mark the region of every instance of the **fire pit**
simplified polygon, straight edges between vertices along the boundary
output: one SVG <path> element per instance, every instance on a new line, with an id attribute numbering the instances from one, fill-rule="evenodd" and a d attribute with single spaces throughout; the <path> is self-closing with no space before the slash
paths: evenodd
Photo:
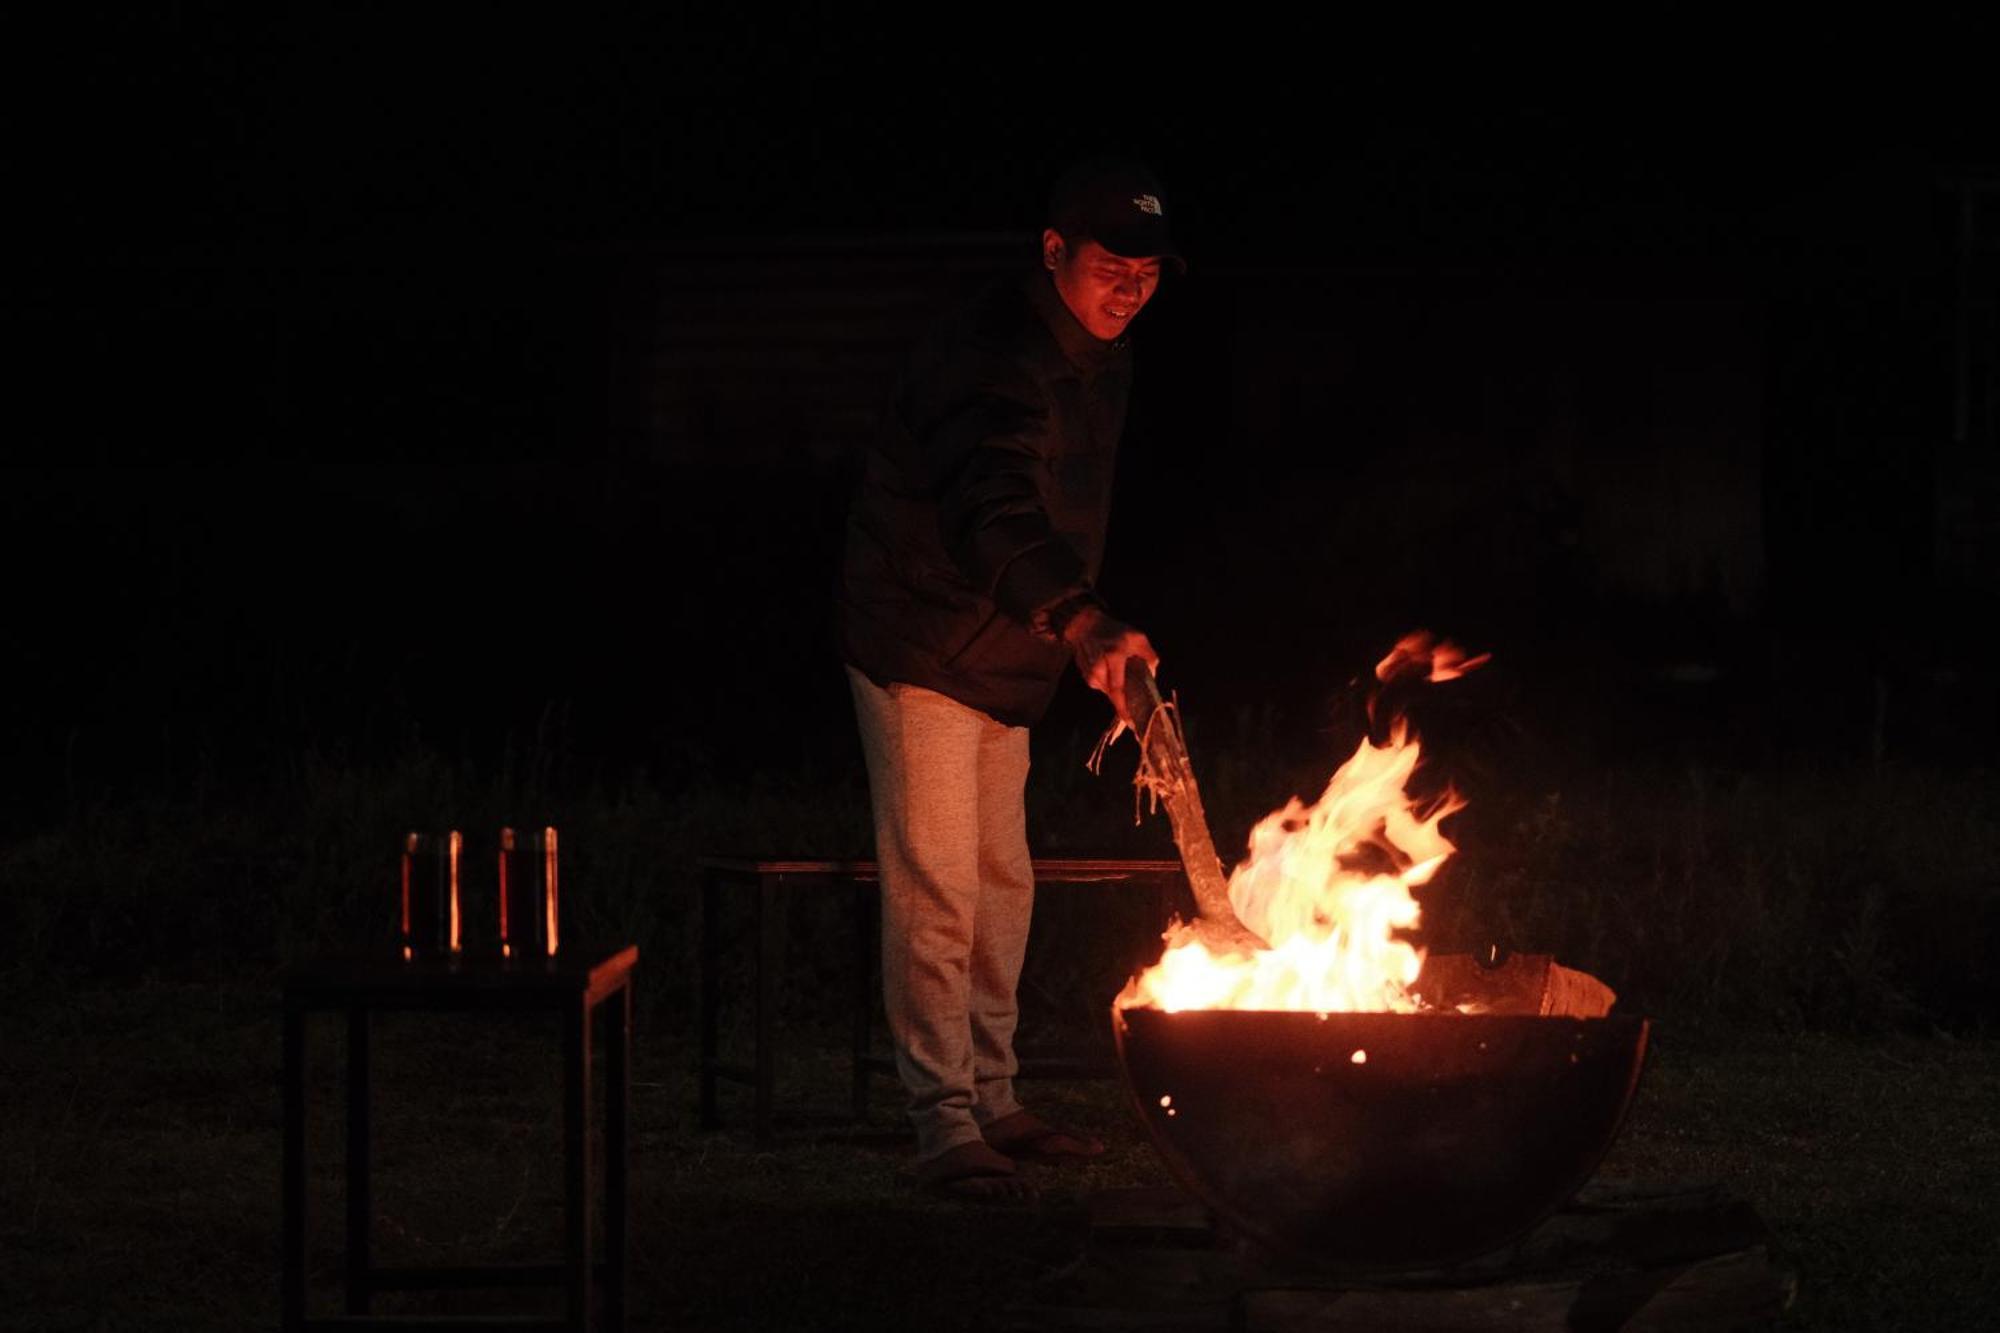
<path id="1" fill-rule="evenodd" d="M 1643 1059 L 1649 1023 L 1640 1017 L 1566 1018 L 1527 1013 L 1331 1013 L 1113 1008 L 1113 1024 L 1123 1076 L 1155 1144 L 1183 1185 L 1241 1233 L 1280 1253 L 1333 1271 L 1383 1270 L 1450 1263 L 1506 1244 L 1561 1205 L 1591 1174 L 1623 1120 Z"/>
<path id="2" fill-rule="evenodd" d="M 1587 1179 L 1615 1135 L 1635 1087 L 1649 1027 L 1643 1018 L 1608 1016 L 1616 996 L 1600 982 L 1539 956 L 1479 964 L 1464 956 L 1427 957 L 1414 939 L 1422 913 L 1416 896 L 1455 850 L 1440 825 L 1464 805 L 1451 788 L 1413 795 L 1419 748 L 1400 716 L 1374 727 L 1312 805 L 1295 798 L 1254 826 L 1246 855 L 1223 885 L 1175 714 L 1128 668 L 1127 692 L 1139 696 L 1140 782 L 1168 807 L 1200 915 L 1169 930 L 1160 960 L 1133 978 L 1112 1008 L 1113 1027 L 1123 1075 L 1149 1132 L 1181 1182 L 1240 1233 L 1292 1258 L 1330 1270 L 1398 1269 L 1449 1263 L 1506 1244 L 1560 1205 Z M 1453 681 L 1482 661 L 1421 631 L 1405 637 L 1375 669 L 1380 681 Z"/>

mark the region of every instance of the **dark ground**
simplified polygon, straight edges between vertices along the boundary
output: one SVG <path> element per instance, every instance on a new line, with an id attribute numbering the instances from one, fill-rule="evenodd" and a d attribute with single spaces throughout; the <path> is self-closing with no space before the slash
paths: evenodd
<path id="1" fill-rule="evenodd" d="M 0 1183 L 11 1203 L 0 1239 L 0 1283 L 10 1295 L 7 1326 L 28 1329 L 268 1328 L 276 1308 L 277 1034 L 270 987 L 153 985 L 58 995 L 11 1006 L 0 1098 Z M 732 1130 L 695 1132 L 689 1051 L 660 1027 L 641 1029 L 636 1069 L 635 1326 L 679 1329 L 980 1328 L 1079 1253 L 1088 1191 L 1167 1179 L 1113 1084 L 1038 1084 L 1038 1104 L 1105 1135 L 1112 1153 L 1087 1171 L 1036 1173 L 1045 1193 L 1035 1206 L 994 1210 L 931 1201 L 912 1190 L 890 1092 L 881 1086 L 867 1126 L 846 1126 L 837 1036 L 789 1043 L 782 1109 L 790 1119 L 771 1150 L 751 1146 L 735 1105 Z M 1977 1326 L 1999 1273 L 2000 1144 L 1989 1109 L 2000 1096 L 2000 1055 L 1989 1040 L 1756 1034 L 1698 1037 L 1664 1023 L 1630 1121 L 1600 1177 L 1721 1184 L 1755 1205 L 1799 1270 L 1801 1294 L 1785 1325 L 1819 1329 L 1936 1329 Z M 549 1261 L 560 1243 L 554 1046 L 469 1018 L 430 1028 L 410 1019 L 378 1028 L 378 1248 L 384 1262 Z M 327 1309 L 338 1268 L 338 1028 L 316 1028 L 313 1206 L 315 1297 Z"/>

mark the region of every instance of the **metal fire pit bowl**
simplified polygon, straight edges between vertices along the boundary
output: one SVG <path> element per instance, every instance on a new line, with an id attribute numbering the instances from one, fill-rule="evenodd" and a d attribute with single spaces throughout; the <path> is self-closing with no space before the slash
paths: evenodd
<path id="1" fill-rule="evenodd" d="M 1577 1018 L 1501 1015 L 1114 1010 L 1113 1025 L 1123 1078 L 1157 1147 L 1185 1186 L 1240 1233 L 1283 1256 L 1331 1271 L 1385 1271 L 1447 1264 L 1502 1246 L 1530 1229 L 1586 1181 L 1616 1135 L 1636 1085 L 1650 1025 L 1640 1016 Z"/>

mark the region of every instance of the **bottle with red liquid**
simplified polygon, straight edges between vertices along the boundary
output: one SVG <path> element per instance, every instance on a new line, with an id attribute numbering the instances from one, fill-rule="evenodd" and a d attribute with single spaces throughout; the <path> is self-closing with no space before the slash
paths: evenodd
<path id="1" fill-rule="evenodd" d="M 463 838 L 458 830 L 442 833 L 406 832 L 401 849 L 397 923 L 401 956 L 410 962 L 420 958 L 459 956 L 463 941 L 463 919 L 460 884 Z"/>
<path id="2" fill-rule="evenodd" d="M 498 913 L 500 948 L 505 959 L 528 960 L 556 957 L 561 938 L 563 916 L 559 889 L 558 834 L 553 826 L 537 828 L 511 827 L 501 829 L 498 852 Z"/>

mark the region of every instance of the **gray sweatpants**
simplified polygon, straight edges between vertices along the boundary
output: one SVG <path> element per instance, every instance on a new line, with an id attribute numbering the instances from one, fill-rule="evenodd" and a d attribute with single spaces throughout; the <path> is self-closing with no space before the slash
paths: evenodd
<path id="1" fill-rule="evenodd" d="M 923 1160 L 981 1137 L 980 1126 L 1020 1109 L 1013 1090 L 1017 984 L 1029 929 L 1034 883 L 1025 825 L 1024 789 L 1029 766 L 1028 729 L 1006 725 L 938 693 L 902 683 L 882 688 L 848 667 L 868 770 L 882 892 L 882 965 L 887 1018 Z"/>

